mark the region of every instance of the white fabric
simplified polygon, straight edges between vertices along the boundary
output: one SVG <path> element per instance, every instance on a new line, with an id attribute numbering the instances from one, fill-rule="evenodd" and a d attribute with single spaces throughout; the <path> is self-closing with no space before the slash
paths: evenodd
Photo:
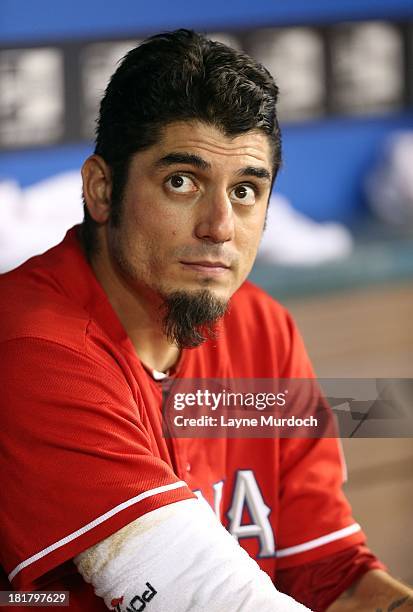
<path id="1" fill-rule="evenodd" d="M 287 265 L 312 266 L 347 257 L 353 251 L 353 239 L 348 229 L 336 222 L 317 223 L 294 208 L 287 198 L 278 193 L 273 193 L 270 200 L 267 216 L 266 228 L 263 235 L 258 253 L 259 260 L 266 262 Z"/>
<path id="2" fill-rule="evenodd" d="M 0 272 L 5 272 L 15 267 L 34 255 L 38 254 L 57 244 L 63 239 L 66 232 L 70 227 L 82 221 L 83 217 L 82 192 L 82 185 L 80 172 L 67 172 L 50 178 L 23 189 L 16 183 L 12 181 L 0 182 L 0 208 L 2 212 L 2 221 L 0 227 Z"/>
<path id="3" fill-rule="evenodd" d="M 379 161 L 375 167 L 371 170 L 366 179 L 366 188 L 368 201 L 373 212 L 382 220 L 390 225 L 413 228 L 413 131 L 401 131 L 393 134 L 386 142 Z"/>
<path id="4" fill-rule="evenodd" d="M 201 499 L 192 499 L 174 503 L 146 514 L 103 541 L 83 552 L 74 559 L 76 565 L 83 578 L 94 586 L 95 593 L 104 599 L 108 608 L 121 611 L 132 610 L 146 610 L 150 612 L 258 612 L 284 612 L 289 611 L 304 612 L 307 608 L 285 595 L 277 591 L 269 577 L 223 527 L 207 503 Z"/>

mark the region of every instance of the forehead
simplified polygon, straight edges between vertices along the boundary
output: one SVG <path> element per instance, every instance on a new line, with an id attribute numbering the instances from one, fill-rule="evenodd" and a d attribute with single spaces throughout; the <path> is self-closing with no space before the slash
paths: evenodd
<path id="1" fill-rule="evenodd" d="M 247 165 L 262 166 L 272 171 L 272 152 L 270 140 L 266 134 L 259 130 L 252 130 L 234 137 L 225 135 L 221 130 L 212 125 L 197 121 L 182 121 L 169 124 L 162 129 L 159 141 L 151 148 L 154 157 L 161 157 L 171 152 L 194 152 L 211 164 L 218 163 L 227 163 L 242 166 Z"/>

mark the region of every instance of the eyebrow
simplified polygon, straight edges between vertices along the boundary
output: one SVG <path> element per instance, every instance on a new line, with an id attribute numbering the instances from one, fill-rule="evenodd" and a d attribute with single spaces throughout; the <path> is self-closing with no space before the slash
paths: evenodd
<path id="1" fill-rule="evenodd" d="M 211 168 L 211 165 L 198 155 L 187 153 L 181 153 L 173 152 L 168 154 L 156 161 L 155 167 L 160 168 L 165 167 L 176 164 L 186 164 L 194 166 L 202 170 L 206 170 Z"/>
<path id="2" fill-rule="evenodd" d="M 271 173 L 266 169 L 261 167 L 249 166 L 246 167 L 241 169 L 236 173 L 240 176 L 253 176 L 259 179 L 263 179 L 271 182 Z"/>
<path id="3" fill-rule="evenodd" d="M 201 157 L 195 154 L 180 152 L 172 152 L 155 161 L 155 168 L 162 168 L 177 164 L 185 164 L 194 166 L 202 170 L 211 170 L 211 164 L 206 161 Z M 237 176 L 253 176 L 259 179 L 263 179 L 270 182 L 272 180 L 271 173 L 266 168 L 251 166 L 247 166 L 237 171 Z"/>

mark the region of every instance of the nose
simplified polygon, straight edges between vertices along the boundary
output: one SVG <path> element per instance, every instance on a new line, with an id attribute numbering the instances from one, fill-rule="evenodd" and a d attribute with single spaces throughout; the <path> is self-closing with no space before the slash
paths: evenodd
<path id="1" fill-rule="evenodd" d="M 195 236 L 199 239 L 213 243 L 222 243 L 230 241 L 234 238 L 234 213 L 230 199 L 225 191 L 221 192 L 216 191 L 210 198 L 204 198 L 203 201 L 199 202 L 198 217 L 195 228 Z"/>

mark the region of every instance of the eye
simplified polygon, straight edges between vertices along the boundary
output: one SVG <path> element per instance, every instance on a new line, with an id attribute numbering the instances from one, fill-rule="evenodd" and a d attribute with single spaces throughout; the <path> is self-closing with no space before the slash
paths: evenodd
<path id="1" fill-rule="evenodd" d="M 192 179 L 188 176 L 179 174 L 175 174 L 167 179 L 166 184 L 169 190 L 175 193 L 179 193 L 184 194 L 195 192 L 197 189 L 197 187 Z"/>
<path id="2" fill-rule="evenodd" d="M 255 190 L 249 185 L 242 184 L 237 186 L 231 191 L 230 195 L 231 199 L 237 203 L 250 206 L 255 204 L 256 196 Z"/>

